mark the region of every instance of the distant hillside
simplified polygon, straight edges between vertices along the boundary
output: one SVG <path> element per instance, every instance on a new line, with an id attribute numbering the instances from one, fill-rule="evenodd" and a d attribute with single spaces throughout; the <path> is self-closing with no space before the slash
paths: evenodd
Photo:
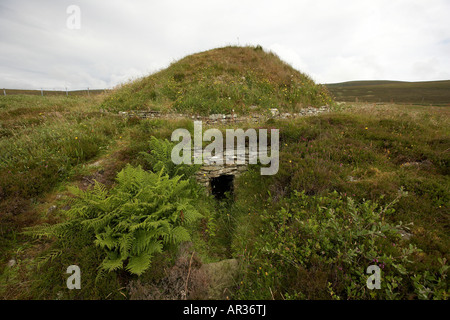
<path id="1" fill-rule="evenodd" d="M 446 105 L 450 105 L 450 80 L 444 81 L 416 82 L 388 81 L 353 81 L 341 83 L 327 84 L 326 85 L 333 95 L 336 101 L 347 101 L 352 102 L 356 101 L 379 102 L 391 102 L 421 104 Z"/>
<path id="2" fill-rule="evenodd" d="M 177 112 L 197 114 L 228 113 L 233 109 L 241 114 L 251 111 L 263 112 L 271 108 L 278 108 L 285 111 L 294 111 L 307 106 L 314 106 L 318 107 L 332 102 L 328 91 L 325 86 L 315 84 L 309 77 L 296 70 L 281 60 L 275 54 L 266 52 L 259 46 L 255 47 L 234 47 L 230 46 L 190 55 L 174 63 L 167 68 L 159 72 L 119 87 L 104 101 L 102 108 L 113 111 L 144 109 L 159 110 L 163 112 Z"/>

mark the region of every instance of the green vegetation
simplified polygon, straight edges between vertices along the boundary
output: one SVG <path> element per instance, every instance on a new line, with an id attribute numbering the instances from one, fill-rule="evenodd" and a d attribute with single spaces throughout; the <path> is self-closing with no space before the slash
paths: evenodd
<path id="1" fill-rule="evenodd" d="M 437 105 L 448 106 L 450 102 L 450 81 L 409 82 L 393 81 L 352 81 L 343 83 L 329 84 L 325 85 L 335 97 L 336 101 L 359 102 L 387 102 L 404 103 L 428 105 L 432 104 Z"/>
<path id="2" fill-rule="evenodd" d="M 159 174 L 145 171 L 140 167 L 128 166 L 117 174 L 117 186 L 108 192 L 103 184 L 97 183 L 88 192 L 77 189 L 71 191 L 78 199 L 67 212 L 68 220 L 56 225 L 32 228 L 26 232 L 35 236 L 57 237 L 62 241 L 76 237 L 80 226 L 95 234 L 95 244 L 106 251 L 106 257 L 101 265 L 102 270 L 113 271 L 125 268 L 130 273 L 140 275 L 149 268 L 153 255 L 162 252 L 164 245 L 178 244 L 190 240 L 189 234 L 183 225 L 191 223 L 201 216 L 190 203 L 190 196 L 191 190 L 187 188 L 189 184 L 187 180 L 181 181 L 179 176 L 172 178 L 162 174 L 163 168 Z"/>
<path id="3" fill-rule="evenodd" d="M 285 111 L 296 111 L 309 105 L 317 107 L 332 103 L 326 88 L 316 84 L 307 76 L 294 69 L 282 61 L 274 53 L 267 53 L 259 47 L 225 47 L 188 56 L 174 63 L 166 69 L 152 75 L 122 86 L 114 91 L 102 104 L 103 108 L 113 111 L 120 111 L 144 109 L 159 110 L 166 113 L 171 110 L 175 112 L 207 115 L 217 113 L 229 113 L 233 110 L 238 113 L 245 114 L 249 112 L 252 105 L 255 112 L 266 112 L 270 108 L 278 108 Z"/>
<path id="4" fill-rule="evenodd" d="M 265 58 L 278 60 L 256 48 L 226 48 L 188 57 L 155 75 L 125 86 L 106 96 L 39 96 L 19 95 L 0 97 L 0 259 L 0 297 L 6 299 L 122 299 L 159 296 L 141 292 L 185 292 L 188 298 L 201 297 L 194 292 L 207 280 L 198 271 L 200 265 L 232 258 L 239 262 L 238 276 L 227 294 L 234 299 L 448 299 L 449 197 L 450 139 L 449 110 L 445 107 L 390 104 L 379 105 L 358 103 L 342 104 L 329 113 L 288 120 L 269 120 L 265 123 L 219 125 L 215 128 L 280 128 L 280 170 L 275 176 L 261 176 L 259 165 L 252 165 L 234 181 L 234 192 L 222 201 L 215 200 L 193 179 L 197 166 L 175 166 L 170 160 L 172 131 L 179 127 L 193 131 L 192 120 L 122 118 L 114 111 L 145 107 L 182 110 L 194 113 L 217 112 L 209 109 L 184 109 L 162 93 L 167 81 L 183 68 L 185 76 L 177 76 L 177 85 L 194 88 L 193 77 L 217 78 L 219 59 L 235 55 L 242 65 L 238 70 L 223 68 L 223 79 L 231 79 L 245 71 L 245 63 L 252 66 L 257 85 L 251 90 L 262 90 L 261 68 L 274 68 L 272 81 L 281 74 L 292 72 L 284 64 L 260 65 Z M 82 271 L 82 290 L 68 290 L 66 268 L 77 264 Z M 381 290 L 368 290 L 366 268 L 375 264 L 381 268 Z M 266 97 L 285 110 L 300 107 L 285 100 L 282 86 Z M 156 104 L 146 105 L 148 87 L 157 90 Z M 207 106 L 215 99 L 202 94 L 195 96 Z M 242 99 L 240 111 L 245 112 L 254 101 Z M 198 63 L 204 67 L 188 74 Z M 261 103 L 259 111 L 272 105 Z M 114 112 L 100 112 L 107 107 Z"/>
<path id="5" fill-rule="evenodd" d="M 448 113 L 432 113 L 423 107 L 420 112 L 392 106 L 381 109 L 371 106 L 360 106 L 325 115 L 288 122 L 274 122 L 269 126 L 280 128 L 282 142 L 280 172 L 272 177 L 260 177 L 257 171 L 250 171 L 237 182 L 233 214 L 237 226 L 233 243 L 234 253 L 245 260 L 238 298 L 284 299 L 293 298 L 324 299 L 336 298 L 347 299 L 399 299 L 424 298 L 417 288 L 425 285 L 428 298 L 448 298 L 448 283 L 446 276 L 449 241 L 447 229 L 449 195 L 448 160 L 449 135 Z M 383 266 L 381 290 L 370 291 L 365 288 L 366 268 L 374 262 Z M 423 278 L 425 271 L 433 280 L 426 282 Z"/>

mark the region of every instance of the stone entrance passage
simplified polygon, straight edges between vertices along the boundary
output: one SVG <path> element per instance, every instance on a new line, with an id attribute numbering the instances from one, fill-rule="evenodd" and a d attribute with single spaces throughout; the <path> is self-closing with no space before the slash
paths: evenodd
<path id="1" fill-rule="evenodd" d="M 198 182 L 206 187 L 208 191 L 214 195 L 216 191 L 220 194 L 223 188 L 231 190 L 234 182 L 235 177 L 239 176 L 241 173 L 247 169 L 247 164 L 240 165 L 236 165 L 205 165 L 200 168 L 196 175 L 196 178 Z"/>
<path id="2" fill-rule="evenodd" d="M 234 162 L 230 164 L 226 164 L 227 157 L 223 158 L 223 154 L 219 154 L 212 157 L 204 159 L 204 165 L 200 167 L 200 168 L 196 175 L 196 178 L 198 182 L 206 187 L 208 191 L 218 199 L 223 198 L 225 192 L 233 192 L 233 185 L 235 177 L 239 176 L 242 172 L 246 170 L 249 162 L 248 149 L 235 149 L 235 155 L 229 157 Z M 238 152 L 245 154 L 245 161 L 242 165 L 236 163 Z M 219 165 L 214 162 L 218 159 L 224 159 L 224 163 Z"/>
<path id="3" fill-rule="evenodd" d="M 227 192 L 228 193 L 233 194 L 233 189 L 234 175 L 219 175 L 221 176 L 211 178 L 210 182 L 211 190 L 212 195 L 214 195 L 216 199 L 221 200 L 225 198 Z"/>
<path id="4" fill-rule="evenodd" d="M 257 163 L 257 156 L 258 152 L 264 155 L 270 154 L 271 147 L 260 147 L 259 150 L 255 146 L 238 147 L 236 146 L 232 154 L 221 153 L 203 159 L 203 165 L 201 166 L 196 174 L 196 178 L 197 182 L 205 186 L 209 193 L 213 194 L 216 198 L 220 198 L 224 192 L 230 191 L 233 192 L 234 179 L 238 177 L 248 169 L 248 165 Z M 238 161 L 238 155 L 243 155 L 243 158 L 239 157 L 243 161 Z M 218 158 L 223 160 L 221 164 L 217 163 Z M 200 149 L 194 149 L 194 151 L 200 152 Z M 227 190 L 222 191 L 223 187 Z"/>

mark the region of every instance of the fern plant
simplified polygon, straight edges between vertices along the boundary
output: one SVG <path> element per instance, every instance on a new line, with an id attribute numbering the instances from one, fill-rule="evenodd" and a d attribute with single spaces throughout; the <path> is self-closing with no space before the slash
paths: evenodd
<path id="1" fill-rule="evenodd" d="M 187 164 L 175 165 L 171 159 L 171 153 L 173 148 L 175 144 L 171 142 L 166 139 L 165 140 L 157 139 L 156 137 L 152 136 L 149 143 L 150 151 L 148 152 L 141 152 L 140 154 L 144 159 L 150 166 L 154 172 L 158 172 L 162 170 L 171 177 L 178 175 L 182 176 L 184 179 L 188 179 L 199 169 L 200 165 L 194 165 L 196 164 L 189 165 Z"/>
<path id="2" fill-rule="evenodd" d="M 179 243 L 190 240 L 190 236 L 186 226 L 202 216 L 191 204 L 192 198 L 188 180 L 181 180 L 181 176 L 169 177 L 162 168 L 159 173 L 145 171 L 140 167 L 127 166 L 117 174 L 117 185 L 109 191 L 100 183 L 96 182 L 93 188 L 86 191 L 76 188 L 70 189 L 76 197 L 71 208 L 67 213 L 69 220 L 59 224 L 28 229 L 27 233 L 37 236 L 44 236 L 67 237 L 69 231 L 81 226 L 83 230 L 92 231 L 95 235 L 94 243 L 105 251 L 105 258 L 101 265 L 101 269 L 109 271 L 124 269 L 133 274 L 139 275 L 148 269 L 155 254 L 161 253 L 166 245 Z"/>

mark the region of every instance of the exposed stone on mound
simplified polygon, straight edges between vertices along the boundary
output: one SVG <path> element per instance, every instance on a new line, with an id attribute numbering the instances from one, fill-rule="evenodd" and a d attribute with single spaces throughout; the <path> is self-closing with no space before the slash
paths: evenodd
<path id="1" fill-rule="evenodd" d="M 328 106 L 322 106 L 318 108 L 312 107 L 303 108 L 297 113 L 280 113 L 278 109 L 276 108 L 269 109 L 268 114 L 251 114 L 240 116 L 234 113 L 232 114 L 212 114 L 208 116 L 193 115 L 191 116 L 180 114 L 164 114 L 154 111 L 123 111 L 119 112 L 119 115 L 126 118 L 135 117 L 143 119 L 152 119 L 156 118 L 169 119 L 183 119 L 190 118 L 193 120 L 200 120 L 208 124 L 232 123 L 243 122 L 263 122 L 269 119 L 289 119 L 307 116 L 318 115 L 318 114 L 331 111 Z"/>

